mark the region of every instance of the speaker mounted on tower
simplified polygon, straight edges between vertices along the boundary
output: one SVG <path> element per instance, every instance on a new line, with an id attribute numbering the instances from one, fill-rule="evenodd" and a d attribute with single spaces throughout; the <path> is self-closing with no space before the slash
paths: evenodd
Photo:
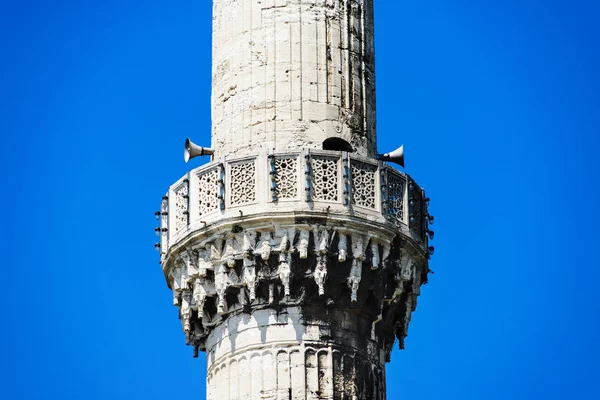
<path id="1" fill-rule="evenodd" d="M 191 159 L 198 156 L 211 155 L 211 157 L 214 153 L 214 149 L 205 147 L 199 146 L 193 143 L 188 137 L 185 142 L 184 153 L 184 159 L 186 163 Z"/>
<path id="2" fill-rule="evenodd" d="M 389 153 L 382 154 L 378 154 L 376 158 L 381 161 L 386 161 L 395 163 L 399 165 L 404 168 L 404 150 L 403 145 L 397 149 Z"/>

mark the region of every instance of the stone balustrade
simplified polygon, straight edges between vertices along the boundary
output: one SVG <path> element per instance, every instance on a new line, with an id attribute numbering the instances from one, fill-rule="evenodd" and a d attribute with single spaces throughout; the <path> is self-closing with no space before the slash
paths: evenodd
<path id="1" fill-rule="evenodd" d="M 170 187 L 161 204 L 160 219 L 161 240 L 160 245 L 162 260 L 168 254 L 169 248 L 190 234 L 218 222 L 241 216 L 249 217 L 253 215 L 264 214 L 311 212 L 353 216 L 389 226 L 412 239 L 427 252 L 427 206 L 423 190 L 406 174 L 397 170 L 386 163 L 339 151 L 310 150 L 303 152 L 276 153 L 215 160 L 192 170 Z"/>

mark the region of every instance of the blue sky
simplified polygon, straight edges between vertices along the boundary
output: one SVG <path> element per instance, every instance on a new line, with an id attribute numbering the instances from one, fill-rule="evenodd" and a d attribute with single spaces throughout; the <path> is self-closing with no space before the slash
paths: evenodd
<path id="1" fill-rule="evenodd" d="M 596 238 L 599 224 L 600 120 L 600 5 L 590 1 L 426 1 L 376 1 L 378 140 L 380 151 L 405 145 L 407 170 L 427 190 L 435 217 L 436 253 L 430 265 L 435 272 L 423 291 L 406 340 L 407 350 L 394 352 L 388 368 L 388 398 L 455 399 L 600 399 L 600 333 L 599 268 Z M 206 144 L 210 137 L 210 1 L 0 1 L 0 157 L 4 230 L 2 309 L 0 398 L 31 399 L 163 399 L 167 396 L 204 396 L 205 360 L 191 358 L 153 248 L 156 210 L 167 187 L 187 171 L 181 155 L 185 136 Z"/>

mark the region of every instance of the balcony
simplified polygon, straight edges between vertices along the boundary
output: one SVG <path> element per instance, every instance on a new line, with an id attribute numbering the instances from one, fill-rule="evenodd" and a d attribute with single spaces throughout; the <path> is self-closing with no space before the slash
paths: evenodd
<path id="1" fill-rule="evenodd" d="M 191 171 L 171 186 L 163 199 L 159 213 L 161 237 L 160 246 L 162 262 L 172 247 L 190 234 L 224 221 L 242 217 L 247 218 L 272 215 L 320 214 L 339 217 L 357 218 L 387 227 L 411 239 L 426 252 L 428 244 L 427 235 L 428 225 L 427 200 L 422 189 L 407 175 L 382 162 L 339 151 L 308 150 L 301 152 L 273 153 L 215 160 Z"/>

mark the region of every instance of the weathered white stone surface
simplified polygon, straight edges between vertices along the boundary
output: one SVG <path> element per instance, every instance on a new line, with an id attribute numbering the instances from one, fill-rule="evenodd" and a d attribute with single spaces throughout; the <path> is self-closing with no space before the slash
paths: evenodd
<path id="1" fill-rule="evenodd" d="M 207 344 L 207 358 L 208 362 L 207 379 L 209 398 L 214 400 L 271 399 L 359 399 L 382 400 L 385 394 L 385 360 L 377 350 L 376 342 L 366 348 L 360 345 L 356 346 L 357 328 L 349 316 L 345 330 L 333 335 L 329 326 L 321 321 L 308 322 L 303 320 L 301 307 L 287 307 L 283 313 L 270 309 L 256 311 L 251 314 L 242 314 L 230 317 L 210 334 Z"/>
<path id="2" fill-rule="evenodd" d="M 196 351 L 206 351 L 208 363 L 207 386 L 209 400 L 276 399 L 385 400 L 385 365 L 396 342 L 402 349 L 422 283 L 427 282 L 431 217 L 424 192 L 411 177 L 376 159 L 373 23 L 373 0 L 214 0 L 213 37 L 212 147 L 215 151 L 212 161 L 189 172 L 170 187 L 157 214 L 161 265 L 188 344 Z"/>
<path id="3" fill-rule="evenodd" d="M 384 394 L 384 367 L 397 336 L 402 346 L 421 285 L 428 273 L 425 253 L 417 242 L 399 232 L 394 224 L 341 215 L 297 212 L 290 218 L 289 212 L 276 212 L 215 222 L 191 232 L 171 244 L 163 264 L 188 343 L 207 352 L 209 369 L 207 378 L 209 399 L 277 398 L 296 399 L 381 399 Z M 277 380 L 270 379 L 274 361 L 291 369 Z"/>
<path id="4" fill-rule="evenodd" d="M 376 152 L 373 0 L 213 0 L 213 41 L 212 142 L 216 156 L 254 153 L 258 148 L 284 150 L 303 148 L 321 148 L 324 140 L 331 137 L 343 138 L 353 146 L 358 154 L 374 156 Z"/>
<path id="5" fill-rule="evenodd" d="M 340 152 L 326 151 L 297 152 L 266 153 L 216 160 L 193 170 L 172 185 L 162 204 L 162 243 L 163 255 L 167 252 L 168 247 L 190 233 L 213 223 L 243 216 L 246 221 L 252 216 L 267 213 L 280 214 L 284 212 L 323 212 L 350 217 L 359 217 L 374 222 L 389 222 L 416 241 L 426 250 L 427 242 L 423 224 L 424 210 L 422 189 L 418 187 L 411 177 L 375 160 Z M 287 168 L 281 168 L 282 161 L 286 162 Z M 352 171 L 349 176 L 345 170 Z"/>

